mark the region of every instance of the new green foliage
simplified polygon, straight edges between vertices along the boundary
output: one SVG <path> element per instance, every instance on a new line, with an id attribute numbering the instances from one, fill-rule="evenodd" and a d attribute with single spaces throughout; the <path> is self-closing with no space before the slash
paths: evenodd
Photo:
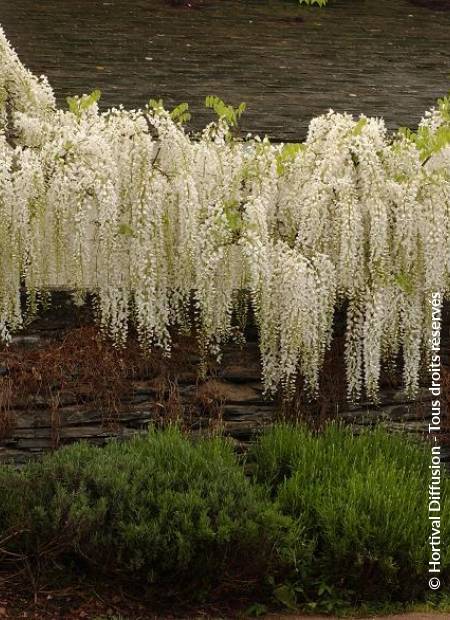
<path id="1" fill-rule="evenodd" d="M 437 108 L 440 118 L 440 125 L 434 128 L 432 123 L 422 123 L 415 132 L 407 128 L 400 128 L 400 135 L 413 142 L 419 150 L 422 161 L 427 162 L 431 157 L 450 145 L 450 95 L 437 100 Z"/>
<path id="2" fill-rule="evenodd" d="M 69 111 L 73 113 L 77 118 L 81 118 L 82 114 L 91 107 L 99 101 L 101 97 L 101 92 L 98 88 L 87 95 L 67 97 L 66 100 L 68 105 Z"/>
<path id="3" fill-rule="evenodd" d="M 225 104 L 223 100 L 216 96 L 207 96 L 205 100 L 205 106 L 213 110 L 220 119 L 225 119 L 228 124 L 232 127 L 237 127 L 239 119 L 246 109 L 246 103 L 241 102 L 236 108 L 230 105 Z"/>
<path id="4" fill-rule="evenodd" d="M 191 115 L 189 111 L 189 105 L 187 102 L 183 102 L 174 107 L 169 113 L 172 120 L 176 123 L 182 125 L 189 121 L 191 119 Z M 149 99 L 149 108 L 157 112 L 161 112 L 164 111 L 164 103 L 162 99 L 157 100 L 153 99 Z"/>

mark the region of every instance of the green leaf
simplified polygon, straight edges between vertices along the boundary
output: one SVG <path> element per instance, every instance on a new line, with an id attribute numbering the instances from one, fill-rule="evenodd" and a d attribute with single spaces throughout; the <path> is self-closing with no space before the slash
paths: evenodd
<path id="1" fill-rule="evenodd" d="M 246 104 L 242 101 L 237 108 L 227 104 L 217 96 L 211 95 L 205 98 L 205 106 L 213 110 L 220 119 L 225 119 L 230 126 L 237 127 L 240 117 L 246 109 Z"/>
<path id="2" fill-rule="evenodd" d="M 74 114 L 77 118 L 81 117 L 83 112 L 89 109 L 93 105 L 98 102 L 101 97 L 101 91 L 97 89 L 92 91 L 89 95 L 85 94 L 80 97 L 78 96 L 67 97 L 66 100 L 70 112 Z"/>
<path id="3" fill-rule="evenodd" d="M 444 148 L 450 145 L 450 118 L 448 123 L 441 125 L 433 132 L 426 126 L 420 126 L 416 133 L 407 128 L 401 128 L 398 133 L 415 144 L 420 153 L 420 157 L 423 162 L 427 161 L 431 156 L 437 153 Z M 443 118 L 445 119 L 448 113 L 450 117 L 450 101 L 445 100 L 440 100 L 443 112 Z"/>
<path id="4" fill-rule="evenodd" d="M 332 594 L 332 589 L 325 583 L 321 583 L 319 586 L 318 590 L 318 594 L 319 596 L 323 596 L 325 594 Z"/>
<path id="5" fill-rule="evenodd" d="M 245 611 L 245 616 L 258 617 L 266 614 L 268 610 L 266 605 L 258 603 L 254 603 L 248 607 Z"/>
<path id="6" fill-rule="evenodd" d="M 148 104 L 150 108 L 157 112 L 160 111 L 164 110 L 164 106 L 163 101 L 162 99 L 155 100 L 157 99 L 150 99 Z"/>
<path id="7" fill-rule="evenodd" d="M 243 224 L 241 215 L 239 211 L 239 202 L 236 200 L 232 201 L 229 201 L 224 204 L 224 211 L 230 230 L 234 233 L 239 233 L 242 228 L 242 224 Z"/>
<path id="8" fill-rule="evenodd" d="M 355 136 L 359 136 L 367 123 L 367 118 L 363 117 L 361 117 L 356 124 L 352 131 L 353 135 Z"/>
<path id="9" fill-rule="evenodd" d="M 274 591 L 274 595 L 278 601 L 279 601 L 287 608 L 291 610 L 295 610 L 297 606 L 295 591 L 289 584 L 284 584 L 277 587 Z"/>
<path id="10" fill-rule="evenodd" d="M 118 230 L 119 234 L 126 236 L 130 236 L 128 237 L 134 236 L 134 231 L 128 224 L 122 223 L 124 224 L 120 224 Z"/>
<path id="11" fill-rule="evenodd" d="M 183 124 L 191 119 L 191 115 L 189 111 L 189 103 L 181 103 L 175 107 L 170 113 L 172 120 L 177 123 Z"/>
<path id="12" fill-rule="evenodd" d="M 449 95 L 440 99 L 437 101 L 440 113 L 444 120 L 445 120 L 450 123 L 450 92 Z"/>
<path id="13" fill-rule="evenodd" d="M 394 277 L 395 281 L 400 288 L 407 294 L 412 294 L 414 290 L 412 280 L 410 275 L 404 272 L 400 272 Z"/>
<path id="14" fill-rule="evenodd" d="M 299 152 L 304 151 L 306 148 L 304 144 L 298 143 L 286 143 L 283 147 L 280 153 L 276 156 L 277 168 L 277 172 L 280 176 L 285 170 L 286 164 L 290 162 L 294 161 Z"/>

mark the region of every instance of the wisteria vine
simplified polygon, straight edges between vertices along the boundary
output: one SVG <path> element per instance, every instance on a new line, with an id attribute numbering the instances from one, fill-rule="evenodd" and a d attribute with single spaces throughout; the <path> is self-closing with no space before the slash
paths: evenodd
<path id="1" fill-rule="evenodd" d="M 100 324 L 119 346 L 125 343 L 130 322 L 134 323 L 144 347 L 159 346 L 170 352 L 172 328 L 197 330 L 203 350 L 219 355 L 223 343 L 241 331 L 244 312 L 251 304 L 259 330 L 264 383 L 269 394 L 281 387 L 290 391 L 300 371 L 313 394 L 317 392 L 319 372 L 332 337 L 334 309 L 346 306 L 347 320 L 345 353 L 349 398 L 376 397 L 382 364 L 402 356 L 405 387 L 411 392 L 417 391 L 421 365 L 427 357 L 429 337 L 428 302 L 431 291 L 450 292 L 450 104 L 446 98 L 425 115 L 417 132 L 387 133 L 383 120 L 330 112 L 311 121 L 306 141 L 302 144 L 274 145 L 266 138 L 233 139 L 232 123 L 225 113 L 194 139 L 185 132 L 178 117 L 157 104 L 135 112 L 120 108 L 99 112 L 95 96 L 72 99 L 69 111 L 58 110 L 49 82 L 26 71 L 0 29 L 0 337 L 5 341 L 25 323 L 20 291 L 26 289 L 31 310 L 51 287 L 71 288 L 78 300 L 88 291 L 95 295 Z"/>

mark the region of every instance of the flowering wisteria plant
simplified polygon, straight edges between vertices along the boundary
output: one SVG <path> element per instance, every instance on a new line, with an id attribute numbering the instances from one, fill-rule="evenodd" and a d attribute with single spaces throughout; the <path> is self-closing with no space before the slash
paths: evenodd
<path id="1" fill-rule="evenodd" d="M 376 397 L 382 364 L 402 354 L 405 385 L 411 393 L 418 388 L 420 363 L 426 359 L 429 340 L 428 299 L 433 290 L 448 296 L 450 277 L 450 104 L 446 98 L 425 115 L 417 133 L 404 131 L 390 136 L 382 120 L 330 112 L 311 121 L 306 141 L 297 145 L 274 145 L 266 138 L 234 139 L 233 127 L 244 107 L 236 110 L 209 97 L 209 105 L 225 112 L 193 140 L 181 125 L 188 115 L 186 103 L 171 113 L 155 100 L 143 110 L 112 109 L 100 113 L 97 104 L 99 93 L 70 99 L 67 112 L 57 108 L 49 82 L 35 77 L 23 67 L 0 30 L 0 336 L 5 340 L 24 323 L 20 292 L 25 286 L 31 310 L 52 286 L 72 289 L 78 301 L 88 290 L 95 295 L 100 324 L 119 346 L 124 344 L 132 320 L 144 347 L 159 346 L 170 352 L 172 326 L 184 330 L 195 327 L 204 350 L 220 355 L 221 345 L 242 327 L 242 307 L 252 305 L 259 330 L 264 382 L 268 393 L 282 387 L 290 391 L 300 371 L 313 394 L 317 391 L 319 372 L 332 335 L 334 309 L 346 306 L 346 362 L 349 398 Z"/>

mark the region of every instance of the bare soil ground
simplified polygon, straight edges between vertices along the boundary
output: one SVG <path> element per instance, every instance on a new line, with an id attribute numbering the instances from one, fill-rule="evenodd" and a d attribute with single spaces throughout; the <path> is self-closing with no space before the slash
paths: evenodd
<path id="1" fill-rule="evenodd" d="M 158 611 L 135 592 L 132 596 L 116 586 L 76 586 L 55 590 L 43 588 L 33 596 L 31 589 L 6 584 L 0 581 L 0 620 L 16 620 L 25 618 L 32 620 L 238 620 L 246 617 L 244 611 L 248 605 L 248 601 L 235 600 L 225 608 L 221 605 L 217 607 L 183 609 L 175 604 L 170 613 Z M 354 616 L 360 620 L 448 620 L 450 616 L 449 612 L 437 613 L 413 612 L 378 616 L 374 615 L 364 616 Z M 262 620 L 339 620 L 336 616 L 296 614 L 268 613 Z"/>

